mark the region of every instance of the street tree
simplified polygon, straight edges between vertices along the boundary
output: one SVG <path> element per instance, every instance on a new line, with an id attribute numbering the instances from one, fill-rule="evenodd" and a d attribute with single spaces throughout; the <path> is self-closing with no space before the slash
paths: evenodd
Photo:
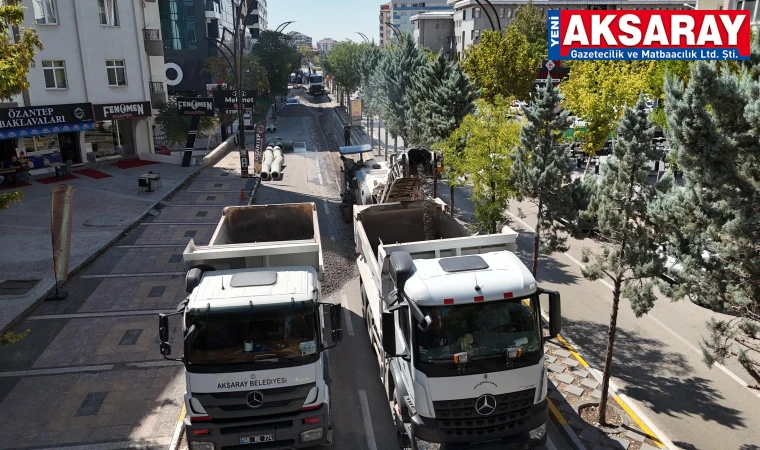
<path id="1" fill-rule="evenodd" d="M 709 333 L 700 344 L 705 362 L 710 366 L 734 357 L 756 381 L 755 387 L 760 388 L 760 246 L 760 143 L 757 138 L 760 131 L 760 40 L 753 40 L 751 60 L 744 63 L 741 73 L 721 72 L 717 62 L 697 62 L 691 66 L 688 83 L 684 84 L 678 79 L 668 78 L 664 88 L 669 141 L 685 183 L 684 188 L 675 191 L 657 206 L 659 226 L 666 231 L 668 239 L 667 251 L 683 268 L 674 276 L 676 284 L 665 291 L 673 299 L 689 298 L 713 309 L 726 311 L 730 316 L 712 318 L 707 324 Z"/>
<path id="2" fill-rule="evenodd" d="M 254 55 L 258 56 L 260 65 L 266 70 L 266 74 L 268 78 L 268 87 L 270 92 L 275 95 L 285 95 L 288 91 L 288 79 L 289 75 L 300 67 L 301 63 L 301 54 L 291 44 L 289 36 L 280 32 L 269 30 L 261 30 L 258 41 L 253 47 L 252 51 Z"/>
<path id="3" fill-rule="evenodd" d="M 30 67 L 35 67 L 33 58 L 37 51 L 44 49 L 35 29 L 29 29 L 19 30 L 24 20 L 24 7 L 20 5 L 18 0 L 6 0 L 0 4 L 0 100 L 9 100 L 14 96 L 20 94 L 29 88 L 27 77 Z"/>
<path id="4" fill-rule="evenodd" d="M 406 104 L 404 100 L 407 93 L 411 88 L 414 79 L 419 76 L 418 72 L 425 62 L 413 40 L 406 34 L 398 45 L 389 48 L 386 53 L 372 79 L 377 89 L 377 110 L 387 129 L 394 138 L 402 137 L 406 143 L 410 135 L 406 120 Z"/>
<path id="5" fill-rule="evenodd" d="M 533 86 L 539 61 L 531 54 L 530 45 L 524 35 L 515 26 L 510 26 L 505 33 L 494 31 L 485 31 L 481 35 L 479 44 L 469 47 L 465 50 L 462 65 L 463 69 L 481 92 L 482 97 L 491 103 L 499 95 L 505 98 L 512 97 L 523 100 L 528 98 Z"/>
<path id="6" fill-rule="evenodd" d="M 446 139 L 458 128 L 464 118 L 474 110 L 474 102 L 480 95 L 458 62 L 450 62 L 440 53 L 436 64 L 445 64 L 445 70 L 440 78 L 434 80 L 430 94 L 426 99 L 422 116 L 423 142 L 429 146 Z"/>
<path id="7" fill-rule="evenodd" d="M 656 278 L 662 271 L 663 263 L 656 250 L 656 236 L 647 221 L 649 204 L 656 198 L 657 188 L 647 183 L 650 161 L 659 159 L 660 153 L 653 144 L 654 129 L 647 116 L 645 98 L 641 95 L 634 108 L 626 107 L 618 129 L 619 139 L 607 164 L 600 185 L 591 199 L 589 208 L 597 218 L 601 250 L 596 252 L 584 247 L 582 274 L 589 280 L 608 279 L 612 285 L 612 309 L 608 331 L 599 409 L 599 423 L 606 424 L 609 387 L 620 299 L 625 298 L 629 300 L 634 313 L 639 318 L 654 306 Z M 665 178 L 663 183 L 667 183 L 670 178 Z"/>
<path id="8" fill-rule="evenodd" d="M 342 41 L 335 44 L 327 55 L 327 60 L 329 64 L 331 78 L 333 82 L 340 86 L 345 94 L 349 95 L 357 90 L 361 83 L 361 72 L 359 62 L 362 48 L 359 44 L 349 41 Z"/>
<path id="9" fill-rule="evenodd" d="M 156 123 L 165 134 L 167 141 L 173 145 L 184 145 L 186 141 L 190 127 L 191 118 L 187 116 L 182 116 L 177 113 L 177 101 L 176 97 L 170 96 L 167 103 L 160 107 L 156 119 Z M 198 132 L 208 134 L 216 129 L 216 122 L 214 117 L 202 117 L 199 124 Z"/>
<path id="10" fill-rule="evenodd" d="M 547 21 L 534 6 L 531 0 L 527 4 L 518 8 L 510 25 L 515 27 L 518 31 L 524 35 L 530 48 L 531 55 L 538 60 L 548 57 L 548 36 Z"/>
<path id="11" fill-rule="evenodd" d="M 261 92 L 267 91 L 268 87 L 268 83 L 267 72 L 256 55 L 249 54 L 244 56 L 243 61 L 243 78 L 242 87 L 246 90 L 257 90 Z M 215 80 L 221 80 L 231 86 L 235 86 L 235 77 L 231 70 L 227 61 L 223 55 L 216 55 L 206 59 L 204 65 L 203 72 L 211 75 Z M 233 61 L 230 56 L 229 61 Z"/>
<path id="12" fill-rule="evenodd" d="M 545 87 L 539 88 L 532 110 L 523 108 L 526 121 L 523 123 L 512 169 L 514 189 L 518 200 L 526 199 L 536 207 L 537 223 L 535 227 L 532 270 L 533 276 L 537 276 L 539 254 L 547 254 L 567 250 L 566 238 L 561 232 L 566 230 L 558 219 L 562 218 L 566 219 L 574 214 L 572 189 L 576 186 L 571 182 L 571 169 L 568 163 L 568 146 L 563 139 L 563 132 L 572 124 L 567 111 L 561 110 L 559 96 L 549 77 Z"/>
<path id="13" fill-rule="evenodd" d="M 305 64 L 313 62 L 314 55 L 313 48 L 306 44 L 301 44 L 298 50 L 301 56 L 302 60 L 302 64 Z"/>
<path id="14" fill-rule="evenodd" d="M 361 90 L 367 109 L 368 116 L 373 117 L 376 111 L 374 107 L 376 92 L 375 85 L 371 82 L 373 74 L 379 65 L 383 54 L 379 47 L 374 45 L 374 40 L 371 44 L 362 46 L 358 61 L 361 77 Z M 370 123 L 370 136 L 374 136 L 374 119 Z"/>
<path id="15" fill-rule="evenodd" d="M 509 109 L 510 101 L 501 97 L 496 97 L 492 104 L 479 99 L 476 106 L 476 112 L 465 117 L 458 131 L 459 136 L 464 137 L 463 170 L 472 185 L 472 199 L 474 206 L 474 217 L 479 229 L 484 232 L 495 234 L 504 225 L 508 223 L 507 211 L 509 200 L 514 197 L 514 190 L 511 181 L 512 157 L 519 142 L 520 125 L 514 119 Z"/>
<path id="16" fill-rule="evenodd" d="M 446 78 L 449 67 L 449 61 L 439 52 L 439 57 L 430 62 L 425 56 L 416 77 L 413 78 L 410 88 L 404 93 L 405 111 L 405 120 L 407 131 L 407 146 L 417 146 L 429 147 L 430 142 L 426 142 L 426 130 L 423 121 L 429 113 L 429 103 L 441 81 Z"/>
<path id="17" fill-rule="evenodd" d="M 653 62 L 605 61 L 578 61 L 572 63 L 569 78 L 560 85 L 560 92 L 564 97 L 564 104 L 567 109 L 587 123 L 586 127 L 575 130 L 575 137 L 581 144 L 582 150 L 591 157 L 595 156 L 598 151 L 602 149 L 622 116 L 625 106 L 635 105 L 641 90 L 646 90 L 648 75 L 654 64 Z M 592 158 L 589 158 L 584 173 L 584 177 L 588 170 Z"/>
<path id="18" fill-rule="evenodd" d="M 455 191 L 457 187 L 463 187 L 466 183 L 465 152 L 467 141 L 467 130 L 460 126 L 452 132 L 446 140 L 436 143 L 434 148 L 440 151 L 442 156 L 444 171 L 450 190 L 449 206 L 451 215 L 455 215 Z"/>

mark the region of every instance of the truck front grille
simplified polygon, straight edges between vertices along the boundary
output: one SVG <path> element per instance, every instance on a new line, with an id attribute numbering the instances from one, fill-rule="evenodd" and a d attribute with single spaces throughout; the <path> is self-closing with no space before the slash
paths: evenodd
<path id="1" fill-rule="evenodd" d="M 314 382 L 310 384 L 278 388 L 202 394 L 194 392 L 193 397 L 199 401 L 209 416 L 214 420 L 224 421 L 225 419 L 248 418 L 260 416 L 270 416 L 295 412 L 299 411 L 312 388 L 316 386 Z M 255 391 L 260 392 L 263 396 L 263 402 L 258 408 L 251 408 L 247 401 L 249 394 Z"/>
<path id="2" fill-rule="evenodd" d="M 495 411 L 486 417 L 476 411 L 476 403 L 479 397 L 466 399 L 433 402 L 438 425 L 444 438 L 480 439 L 497 438 L 522 431 L 522 427 L 530 416 L 530 412 L 535 396 L 535 389 L 530 389 L 507 394 L 495 395 L 496 405 Z"/>

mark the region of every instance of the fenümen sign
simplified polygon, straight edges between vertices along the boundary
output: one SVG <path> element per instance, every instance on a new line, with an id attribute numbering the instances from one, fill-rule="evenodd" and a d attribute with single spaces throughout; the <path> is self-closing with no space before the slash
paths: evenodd
<path id="1" fill-rule="evenodd" d="M 221 91 L 213 91 L 214 100 L 217 107 L 232 108 L 236 108 L 239 103 L 237 90 L 223 90 Z M 242 104 L 247 107 L 251 107 L 256 104 L 257 91 L 255 90 L 243 90 Z"/>
<path id="2" fill-rule="evenodd" d="M 126 119 L 135 118 L 148 117 L 152 116 L 151 107 L 150 102 L 128 102 L 130 103 L 102 104 L 93 105 L 94 116 L 97 121 Z"/>
<path id="3" fill-rule="evenodd" d="M 214 105 L 212 97 L 189 97 L 185 98 L 177 98 L 177 110 L 179 115 L 188 116 L 214 116 Z"/>

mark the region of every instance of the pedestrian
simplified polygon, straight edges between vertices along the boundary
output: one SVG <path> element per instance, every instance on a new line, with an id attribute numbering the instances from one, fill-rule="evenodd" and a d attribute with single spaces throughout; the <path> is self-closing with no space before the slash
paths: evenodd
<path id="1" fill-rule="evenodd" d="M 351 133 L 351 126 L 346 122 L 344 126 L 344 132 L 345 146 L 349 146 L 351 145 L 350 141 Z"/>
<path id="2" fill-rule="evenodd" d="M 15 169 L 14 175 L 15 179 L 15 185 L 20 186 L 21 181 L 23 178 L 23 172 L 24 168 L 22 164 L 18 160 L 18 158 L 14 155 L 11 159 L 11 168 Z"/>

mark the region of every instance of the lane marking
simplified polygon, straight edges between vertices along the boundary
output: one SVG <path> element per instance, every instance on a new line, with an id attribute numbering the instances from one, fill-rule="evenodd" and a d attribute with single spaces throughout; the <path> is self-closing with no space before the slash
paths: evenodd
<path id="1" fill-rule="evenodd" d="M 646 317 L 654 322 L 661 328 L 679 340 L 695 353 L 702 357 L 702 351 L 684 338 L 678 334 L 658 319 L 653 314 L 646 314 Z M 722 364 L 716 362 L 713 365 L 718 368 L 737 383 L 746 389 L 759 399 L 760 393 L 750 388 L 747 382 L 746 382 Z M 567 252 L 562 254 L 580 267 L 585 269 L 585 265 Z M 535 233 L 535 230 L 509 211 L 507 212 L 530 231 Z M 605 279 L 598 280 L 609 289 L 614 291 L 614 287 Z"/>
<path id="2" fill-rule="evenodd" d="M 125 248 L 129 249 L 134 248 L 167 248 L 186 247 L 188 244 L 135 244 L 131 245 L 117 245 L 112 248 Z"/>
<path id="3" fill-rule="evenodd" d="M 125 274 L 115 274 L 93 275 L 83 275 L 78 278 L 82 279 L 93 279 L 116 278 L 145 277 L 162 276 L 170 276 L 185 275 L 187 272 L 158 272 L 156 273 L 147 273 Z"/>
<path id="4" fill-rule="evenodd" d="M 103 371 L 111 370 L 114 366 L 109 364 L 107 365 L 68 367 L 26 370 L 20 371 L 16 371 L 0 372 L 0 378 L 15 377 L 33 376 L 66 374 L 86 372 Z"/>
<path id="5" fill-rule="evenodd" d="M 28 320 L 46 320 L 69 319 L 96 318 L 111 317 L 133 316 L 148 315 L 157 315 L 161 313 L 168 313 L 173 311 L 167 310 L 138 310 L 134 311 L 101 312 L 83 313 L 61 314 L 32 316 L 27 317 Z"/>
<path id="6" fill-rule="evenodd" d="M 157 361 L 136 362 L 130 363 L 125 364 L 130 367 L 143 368 L 161 367 L 176 366 L 180 366 L 184 364 L 180 361 L 159 360 Z"/>
<path id="7" fill-rule="evenodd" d="M 345 316 L 346 327 L 350 336 L 354 336 L 354 331 L 351 319 L 351 312 L 348 306 L 348 300 L 344 292 L 341 297 L 343 309 Z"/>
<path id="8" fill-rule="evenodd" d="M 195 222 L 143 222 L 138 225 L 176 225 L 199 226 L 214 226 L 219 224 L 217 223 Z"/>
<path id="9" fill-rule="evenodd" d="M 34 447 L 35 450 L 109 450 L 119 450 L 135 448 L 135 441 L 112 441 L 108 442 L 79 445 L 58 445 L 55 447 L 46 447 L 42 448 L 38 447 Z M 155 439 L 140 439 L 140 448 L 145 448 L 162 447 L 166 445 L 167 439 L 165 438 L 159 438 Z M 32 447 L 23 447 L 28 448 Z"/>
<path id="10" fill-rule="evenodd" d="M 184 420 L 186 413 L 186 405 L 183 401 L 182 409 L 178 417 L 178 420 L 173 433 L 172 440 L 169 447 L 170 450 L 176 450 L 178 447 L 180 439 L 184 430 Z"/>
<path id="11" fill-rule="evenodd" d="M 359 390 L 358 393 L 359 393 L 361 408 L 365 430 L 365 434 L 367 439 L 367 444 L 368 450 L 377 450 L 377 447 L 375 439 L 374 432 L 371 421 L 370 414 L 366 392 L 363 390 Z"/>
<path id="12" fill-rule="evenodd" d="M 576 433 L 569 425 L 557 408 L 553 403 L 551 399 L 547 395 L 547 400 L 549 408 L 551 414 L 563 429 L 577 449 L 586 450 L 584 445 L 579 439 Z M 547 444 L 549 441 L 547 438 Z M 547 431 L 548 434 L 548 428 Z"/>

